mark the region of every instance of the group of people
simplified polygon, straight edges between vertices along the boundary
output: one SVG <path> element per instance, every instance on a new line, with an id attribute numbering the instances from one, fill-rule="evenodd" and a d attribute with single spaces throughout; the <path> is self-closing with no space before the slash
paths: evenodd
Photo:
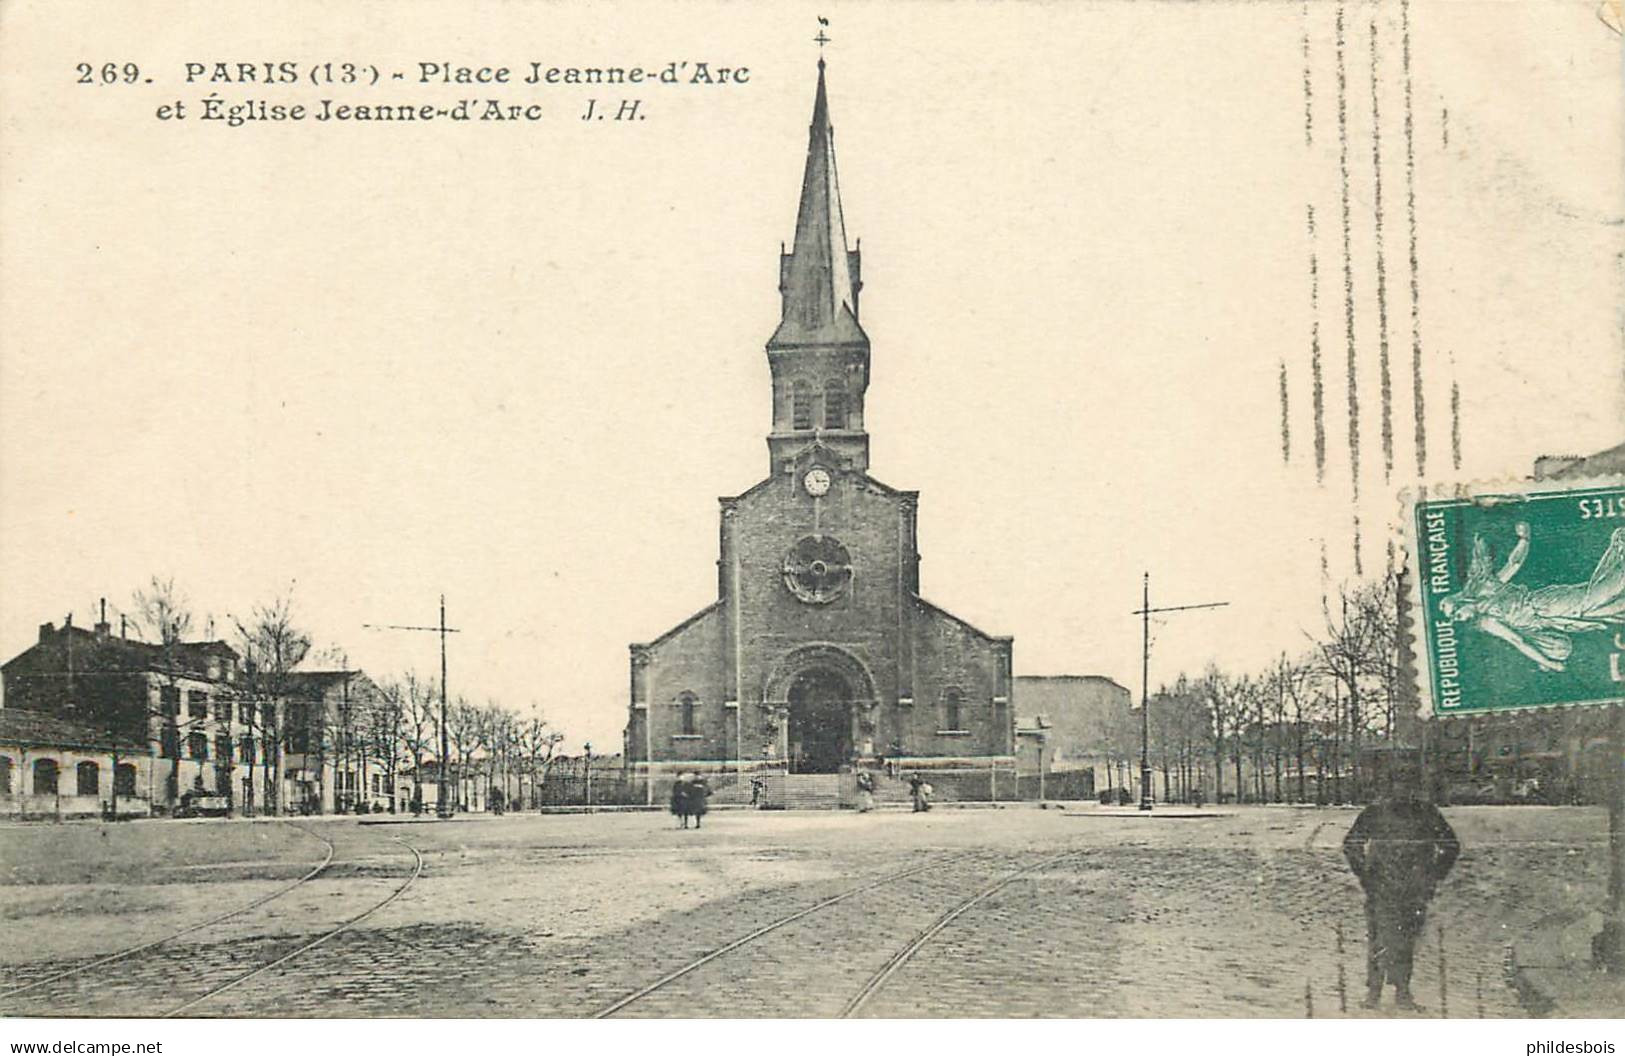
<path id="1" fill-rule="evenodd" d="M 701 820 L 707 811 L 707 800 L 710 794 L 710 787 L 699 773 L 679 774 L 673 785 L 671 793 L 671 812 L 679 819 L 681 828 L 687 829 L 692 818 L 696 830 L 701 826 Z"/>
<path id="2" fill-rule="evenodd" d="M 868 812 L 874 809 L 876 802 L 876 776 L 868 770 L 858 770 L 856 774 L 857 808 L 859 812 Z M 908 779 L 914 812 L 924 812 L 930 809 L 934 789 L 920 774 L 914 774 Z M 761 807 L 765 786 L 761 778 L 753 777 L 750 782 L 751 807 Z M 679 813 L 677 805 L 678 790 L 684 780 L 681 776 L 673 792 L 673 813 Z"/>

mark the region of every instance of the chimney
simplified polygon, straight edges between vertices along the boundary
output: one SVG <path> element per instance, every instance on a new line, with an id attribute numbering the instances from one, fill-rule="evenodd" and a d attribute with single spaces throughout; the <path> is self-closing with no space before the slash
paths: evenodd
<path id="1" fill-rule="evenodd" d="M 94 628 L 95 635 L 99 640 L 104 640 L 108 638 L 110 630 L 110 625 L 106 619 L 106 604 L 105 597 L 100 599 L 99 620 Z"/>
<path id="2" fill-rule="evenodd" d="M 39 625 L 39 642 L 42 644 L 46 643 L 54 633 L 55 628 L 52 622 L 48 621 Z"/>
<path id="3" fill-rule="evenodd" d="M 127 619 L 125 614 L 121 614 L 120 639 L 127 638 Z"/>

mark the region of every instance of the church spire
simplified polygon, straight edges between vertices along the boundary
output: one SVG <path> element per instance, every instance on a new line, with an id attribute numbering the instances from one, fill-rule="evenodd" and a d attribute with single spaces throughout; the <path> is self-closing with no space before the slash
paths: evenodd
<path id="1" fill-rule="evenodd" d="M 848 342 L 865 340 L 858 324 L 858 253 L 847 249 L 825 79 L 825 62 L 819 58 L 818 77 L 792 252 L 781 260 L 782 321 L 775 340 Z"/>
<path id="2" fill-rule="evenodd" d="M 811 458 L 828 469 L 865 472 L 868 465 L 868 436 L 864 423 L 864 404 L 869 375 L 869 341 L 858 321 L 861 276 L 859 251 L 847 249 L 825 80 L 825 63 L 820 61 L 793 247 L 780 257 L 781 322 L 766 347 L 773 378 L 773 428 L 768 439 L 772 472 L 778 475 Z"/>

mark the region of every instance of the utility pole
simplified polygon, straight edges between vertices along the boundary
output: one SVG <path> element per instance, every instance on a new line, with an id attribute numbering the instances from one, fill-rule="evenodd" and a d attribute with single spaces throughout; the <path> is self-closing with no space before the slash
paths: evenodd
<path id="1" fill-rule="evenodd" d="M 1153 807 L 1152 775 L 1149 760 L 1149 665 L 1150 648 L 1149 625 L 1151 614 L 1217 608 L 1227 606 L 1229 602 L 1221 602 L 1151 608 L 1149 592 L 1149 571 L 1143 574 L 1142 597 L 1142 608 L 1132 614 L 1142 615 L 1142 672 L 1140 777 L 1141 793 L 1139 807 L 1140 811 L 1151 811 Z"/>
<path id="2" fill-rule="evenodd" d="M 452 809 L 447 799 L 446 790 L 449 747 L 448 738 L 447 653 L 446 634 L 460 633 L 460 629 L 447 627 L 445 597 L 441 593 L 439 601 L 439 622 L 437 626 L 399 625 L 379 625 L 363 624 L 367 629 L 380 630 L 400 630 L 438 633 L 440 639 L 441 681 L 439 734 L 440 746 L 436 804 L 438 817 L 444 820 L 452 816 Z"/>

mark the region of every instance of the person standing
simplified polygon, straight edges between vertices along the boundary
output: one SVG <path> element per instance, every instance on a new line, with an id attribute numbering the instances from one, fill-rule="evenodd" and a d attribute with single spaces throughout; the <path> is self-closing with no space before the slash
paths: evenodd
<path id="1" fill-rule="evenodd" d="M 696 829 L 700 828 L 702 819 L 707 810 L 707 802 L 710 791 L 709 786 L 701 774 L 695 773 L 688 786 L 688 805 L 689 813 L 693 816 Z"/>
<path id="2" fill-rule="evenodd" d="M 909 782 L 914 812 L 923 812 L 929 810 L 930 806 L 929 802 L 931 791 L 931 786 L 925 782 L 920 774 L 916 773 L 910 776 Z"/>
<path id="3" fill-rule="evenodd" d="M 691 787 L 687 779 L 686 773 L 679 773 L 673 784 L 671 792 L 670 805 L 671 812 L 679 819 L 681 828 L 687 829 L 690 812 L 690 793 Z"/>
<path id="4" fill-rule="evenodd" d="M 1364 891 L 1368 931 L 1366 1008 L 1378 1007 L 1385 983 L 1394 986 L 1396 1008 L 1419 1011 L 1410 989 L 1414 952 L 1423 928 L 1427 906 L 1460 854 L 1458 837 L 1436 806 L 1416 794 L 1401 794 L 1375 802 L 1360 813 L 1343 841 L 1343 853 Z"/>
<path id="5" fill-rule="evenodd" d="M 860 770 L 857 775 L 857 789 L 858 811 L 863 812 L 870 812 L 874 806 L 874 792 L 875 784 L 873 775 L 868 770 Z"/>

